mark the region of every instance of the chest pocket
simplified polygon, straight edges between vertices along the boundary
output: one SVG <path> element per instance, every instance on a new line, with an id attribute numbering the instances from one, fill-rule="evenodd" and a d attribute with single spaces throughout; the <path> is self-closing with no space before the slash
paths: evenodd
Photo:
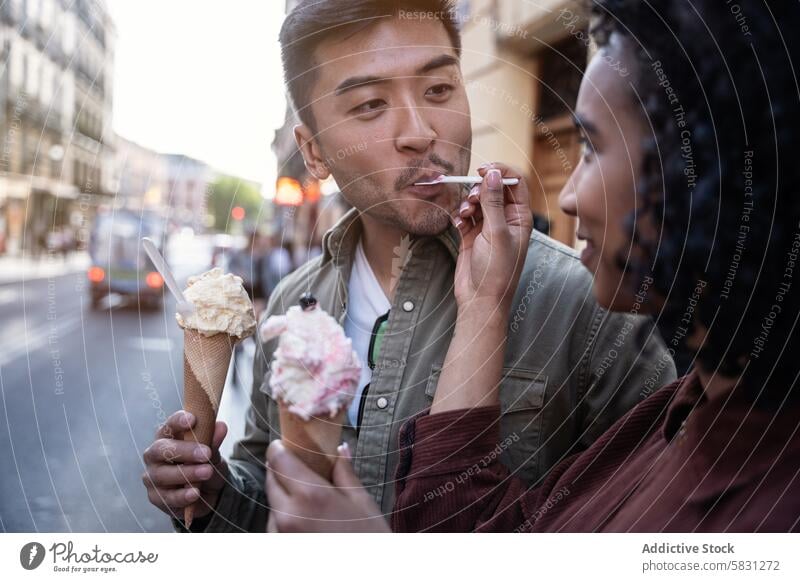
<path id="1" fill-rule="evenodd" d="M 547 377 L 540 372 L 517 368 L 504 368 L 500 392 L 500 401 L 501 417 L 500 421 L 501 443 L 510 443 L 503 448 L 500 459 L 516 476 L 532 483 L 539 478 L 539 462 L 542 426 L 542 419 L 547 387 Z M 441 366 L 434 366 L 428 380 L 425 393 L 432 403 L 441 371 Z"/>

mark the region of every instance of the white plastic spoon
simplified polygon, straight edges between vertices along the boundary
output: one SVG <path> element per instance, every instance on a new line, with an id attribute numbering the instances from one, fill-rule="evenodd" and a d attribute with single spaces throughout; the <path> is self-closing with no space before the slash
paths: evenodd
<path id="1" fill-rule="evenodd" d="M 156 268 L 163 278 L 168 288 L 177 301 L 177 305 L 176 309 L 182 316 L 186 317 L 195 312 L 195 306 L 185 298 L 175 278 L 155 244 L 150 238 L 144 237 L 142 243 L 144 249 Z"/>
<path id="2" fill-rule="evenodd" d="M 440 176 L 433 181 L 423 182 L 418 182 L 413 185 L 418 186 L 428 186 L 451 183 L 473 185 L 482 183 L 484 179 L 482 177 L 464 176 Z M 519 179 L 515 178 L 503 178 L 503 184 L 507 186 L 514 186 L 519 184 Z"/>

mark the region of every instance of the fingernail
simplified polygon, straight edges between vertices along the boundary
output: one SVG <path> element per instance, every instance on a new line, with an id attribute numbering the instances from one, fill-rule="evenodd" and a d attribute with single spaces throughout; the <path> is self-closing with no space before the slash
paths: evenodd
<path id="1" fill-rule="evenodd" d="M 479 200 L 479 194 L 480 190 L 479 186 L 476 185 L 471 189 L 468 195 L 468 198 L 472 200 L 474 202 L 478 202 Z"/>
<path id="2" fill-rule="evenodd" d="M 181 425 L 187 428 L 191 427 L 191 422 L 192 418 L 190 414 L 186 413 L 187 414 L 184 414 L 181 420 Z"/>
<path id="3" fill-rule="evenodd" d="M 496 169 L 493 169 L 488 172 L 486 180 L 487 180 L 487 187 L 493 190 L 498 190 L 502 188 L 502 175 L 500 171 Z"/>
<path id="4" fill-rule="evenodd" d="M 490 163 L 483 163 L 485 164 L 481 164 L 478 168 L 478 170 L 484 170 L 488 168 L 493 164 Z"/>
<path id="5" fill-rule="evenodd" d="M 347 459 L 347 460 L 351 460 L 352 458 L 349 446 L 346 442 L 343 442 L 338 448 L 339 455 Z"/>
<path id="6" fill-rule="evenodd" d="M 195 449 L 194 454 L 195 459 L 199 461 L 205 461 L 210 459 L 210 449 L 205 446 L 200 446 Z"/>
<path id="7" fill-rule="evenodd" d="M 199 492 L 196 488 L 191 488 L 186 491 L 185 495 L 185 499 L 190 502 L 192 502 L 198 499 L 199 497 Z"/>
<path id="8" fill-rule="evenodd" d="M 460 228 L 462 226 L 463 222 L 460 218 L 456 218 L 454 221 L 456 228 Z"/>
<path id="9" fill-rule="evenodd" d="M 204 466 L 196 469 L 196 478 L 204 480 L 210 478 L 212 474 L 212 468 L 208 466 Z"/>
<path id="10" fill-rule="evenodd" d="M 461 205 L 459 210 L 460 214 L 470 210 L 471 206 L 470 202 L 464 201 Z"/>

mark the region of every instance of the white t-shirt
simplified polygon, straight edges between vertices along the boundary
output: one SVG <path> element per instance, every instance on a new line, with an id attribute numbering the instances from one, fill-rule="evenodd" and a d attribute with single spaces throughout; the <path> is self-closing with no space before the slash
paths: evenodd
<path id="1" fill-rule="evenodd" d="M 365 255 L 361 241 L 358 242 L 348 285 L 349 303 L 344 324 L 345 335 L 351 339 L 353 347 L 362 363 L 362 370 L 356 395 L 347 412 L 347 417 L 351 426 L 356 427 L 358 423 L 358 415 L 362 393 L 366 385 L 371 382 L 372 372 L 368 365 L 368 354 L 372 331 L 377 319 L 389 312 L 391 305 L 369 264 Z"/>

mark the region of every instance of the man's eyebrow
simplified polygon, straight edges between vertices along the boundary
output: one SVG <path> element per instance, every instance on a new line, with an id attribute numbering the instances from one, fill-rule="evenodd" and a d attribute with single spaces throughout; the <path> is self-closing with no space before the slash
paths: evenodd
<path id="1" fill-rule="evenodd" d="M 589 120 L 577 113 L 573 115 L 573 121 L 576 127 L 581 130 L 588 134 L 597 135 L 598 133 L 597 127 Z"/>
<path id="2" fill-rule="evenodd" d="M 353 89 L 368 85 L 387 82 L 390 79 L 373 76 L 355 76 L 347 79 L 338 85 L 334 92 L 335 95 L 338 96 Z"/>
<path id="3" fill-rule="evenodd" d="M 365 86 L 386 82 L 390 80 L 389 78 L 367 75 L 363 76 L 356 76 L 348 78 L 338 85 L 334 91 L 334 95 L 338 96 L 348 91 Z M 453 55 L 443 54 L 434 58 L 421 67 L 416 73 L 423 74 L 442 67 L 459 64 L 459 59 Z"/>
<path id="4" fill-rule="evenodd" d="M 438 68 L 459 64 L 459 59 L 453 55 L 447 54 L 443 54 L 436 57 L 421 67 L 418 71 L 419 74 L 427 73 Z"/>

